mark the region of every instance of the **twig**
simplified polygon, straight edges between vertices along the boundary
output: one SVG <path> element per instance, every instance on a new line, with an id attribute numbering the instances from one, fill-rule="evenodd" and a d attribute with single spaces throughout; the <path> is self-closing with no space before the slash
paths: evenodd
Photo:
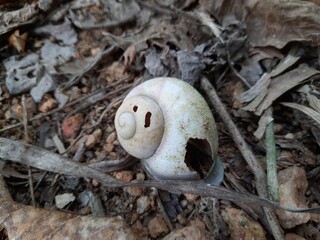
<path id="1" fill-rule="evenodd" d="M 60 108 L 58 108 L 46 113 L 42 113 L 35 116 L 29 119 L 28 121 L 33 121 L 38 120 L 51 115 L 60 111 L 64 109 L 72 106 L 86 99 L 91 98 L 95 95 L 97 95 L 115 85 L 124 80 L 124 79 L 121 80 L 116 82 L 116 84 L 111 84 L 108 86 L 104 88 L 97 90 L 96 92 L 85 95 L 85 96 L 71 102 Z M 23 125 L 23 121 L 19 123 L 10 125 L 2 129 L 0 129 L 0 133 L 19 127 Z M 109 96 L 108 94 L 112 94 L 118 93 L 118 90 L 124 90 L 127 88 L 125 87 L 114 91 L 107 94 Z M 92 104 L 96 103 L 105 99 L 104 97 L 100 98 L 97 98 Z M 102 96 L 106 96 L 107 95 L 104 95 Z"/>
<path id="2" fill-rule="evenodd" d="M 171 232 L 173 230 L 173 226 L 170 220 L 162 203 L 161 199 L 159 195 L 158 189 L 154 188 L 153 189 L 155 196 L 159 209 L 160 207 L 160 211 L 161 211 L 165 221 L 167 224 Z"/>
<path id="3" fill-rule="evenodd" d="M 208 27 L 214 35 L 215 37 L 219 38 L 219 39 L 223 44 L 224 42 L 221 36 L 221 27 L 219 26 L 211 19 L 209 15 L 203 12 L 197 11 L 196 10 L 195 14 L 199 19 L 201 23 L 202 23 Z"/>
<path id="4" fill-rule="evenodd" d="M 27 108 L 26 104 L 25 95 L 22 95 L 22 99 L 23 115 L 24 136 L 25 140 L 24 138 L 25 143 L 29 143 L 28 125 L 28 115 Z M 30 166 L 28 166 L 28 178 L 30 193 L 31 198 L 33 207 L 34 206 L 36 206 L 35 196 L 34 192 L 33 179 L 32 174 L 32 170 Z"/>
<path id="5" fill-rule="evenodd" d="M 269 194 L 272 201 L 277 202 L 279 202 L 279 193 L 278 189 L 279 189 L 277 173 L 276 156 L 276 150 L 274 138 L 273 121 L 272 121 L 267 125 L 265 138 L 266 138 L 267 161 L 267 177 Z M 272 108 L 270 107 L 266 110 L 266 114 L 267 114 L 272 117 Z"/>
<path id="6" fill-rule="evenodd" d="M 211 185 L 209 185 L 203 181 L 181 181 L 175 180 L 159 181 L 127 182 L 123 182 L 101 172 L 79 163 L 73 161 L 69 159 L 41 148 L 21 143 L 17 141 L 4 138 L 0 138 L 0 159 L 7 160 L 31 166 L 42 170 L 79 177 L 92 178 L 97 179 L 104 187 L 122 187 L 131 186 L 154 187 L 174 193 L 189 193 L 201 196 L 214 197 L 230 201 L 241 201 L 250 204 L 254 204 L 270 208 L 276 208 L 294 212 L 307 212 L 320 214 L 320 208 L 293 208 L 282 206 L 267 199 L 250 194 L 248 194 L 232 191 L 222 187 Z"/>
<path id="7" fill-rule="evenodd" d="M 268 191 L 266 185 L 267 182 L 266 177 L 264 170 L 254 155 L 231 118 L 226 110 L 223 105 L 215 90 L 209 81 L 204 76 L 200 81 L 201 86 L 209 98 L 213 106 L 221 118 L 228 129 L 230 135 L 245 159 L 255 176 L 256 187 L 258 192 L 259 196 L 264 198 L 268 198 Z M 283 240 L 284 238 L 282 230 L 280 226 L 277 218 L 274 212 L 270 209 L 264 207 L 264 210 L 274 237 L 278 240 Z"/>

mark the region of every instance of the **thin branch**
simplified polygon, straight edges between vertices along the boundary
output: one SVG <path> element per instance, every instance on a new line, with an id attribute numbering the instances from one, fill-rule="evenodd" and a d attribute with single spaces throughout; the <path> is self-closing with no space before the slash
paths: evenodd
<path id="1" fill-rule="evenodd" d="M 77 176 L 75 177 L 93 178 L 100 182 L 104 187 L 122 187 L 131 186 L 154 187 L 174 193 L 189 193 L 201 196 L 214 197 L 230 201 L 243 202 L 249 204 L 254 204 L 270 208 L 276 208 L 294 212 L 303 212 L 320 213 L 320 208 L 293 208 L 281 206 L 265 198 L 263 198 L 250 194 L 237 192 L 218 186 L 209 185 L 203 181 L 183 181 L 173 180 L 161 181 L 123 182 L 111 176 L 91 168 L 87 166 L 73 161 L 65 157 L 41 148 L 21 143 L 21 142 L 4 138 L 0 138 L 0 159 L 8 160 L 14 162 L 31 166 L 43 170 L 56 173 Z"/>
<path id="2" fill-rule="evenodd" d="M 242 154 L 247 163 L 251 169 L 255 176 L 256 187 L 258 192 L 259 196 L 264 198 L 268 198 L 268 191 L 266 186 L 267 182 L 266 175 L 263 168 L 254 155 L 229 115 L 221 101 L 215 90 L 209 81 L 204 76 L 200 82 L 201 86 L 209 98 L 213 106 L 219 115 L 222 119 L 228 130 L 233 140 Z M 272 209 L 264 208 L 264 210 L 274 237 L 278 240 L 284 240 L 283 232 L 279 224 L 277 217 L 275 213 Z"/>

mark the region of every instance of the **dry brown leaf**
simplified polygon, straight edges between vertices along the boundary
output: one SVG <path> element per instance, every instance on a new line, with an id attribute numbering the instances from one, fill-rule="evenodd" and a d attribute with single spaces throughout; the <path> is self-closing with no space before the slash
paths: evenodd
<path id="1" fill-rule="evenodd" d="M 136 57 L 137 51 L 136 52 L 136 47 L 134 45 L 130 45 L 132 46 L 128 47 L 124 53 L 124 65 L 126 69 L 129 69 L 134 62 Z"/>
<path id="2" fill-rule="evenodd" d="M 0 199 L 1 203 L 0 208 L 0 225 L 5 228 L 9 239 L 63 239 L 94 239 L 99 240 L 112 239 L 136 239 L 130 228 L 121 217 L 103 218 L 96 218 L 89 216 L 80 216 L 69 213 L 58 211 L 51 211 L 15 203 L 11 198 L 6 188 L 1 175 L 0 178 Z"/>
<path id="3" fill-rule="evenodd" d="M 262 85 L 261 83 L 258 89 L 255 89 L 255 86 L 243 95 L 242 101 L 248 101 L 253 98 L 249 93 L 255 90 L 254 94 L 254 98 L 252 102 L 243 109 L 249 111 L 255 111 L 255 115 L 256 114 L 260 116 L 266 108 L 272 105 L 273 101 L 286 92 L 304 81 L 317 74 L 320 72 L 312 68 L 305 64 L 301 64 L 296 68 L 288 72 L 278 76 L 271 78 L 270 84 L 266 83 Z M 273 71 L 267 78 L 270 78 L 270 75 L 273 75 Z"/>
<path id="4" fill-rule="evenodd" d="M 286 92 L 304 81 L 317 74 L 320 72 L 312 68 L 305 64 L 301 64 L 295 69 L 277 77 L 273 78 L 270 84 L 268 92 L 266 96 L 258 107 L 256 113 L 257 115 L 261 115 L 264 110 L 270 106 L 273 102 L 275 100 L 280 96 Z"/>
<path id="5" fill-rule="evenodd" d="M 9 38 L 9 44 L 16 48 L 19 53 L 23 53 L 25 50 L 27 40 L 27 36 L 28 36 L 27 32 L 20 35 L 20 34 L 19 30 L 16 30 Z"/>
<path id="6" fill-rule="evenodd" d="M 295 41 L 300 41 L 307 42 L 313 45 L 320 45 L 320 37 L 319 33 L 320 29 L 320 6 L 316 4 L 320 1 L 314 2 L 295 0 L 271 0 L 267 1 L 253 0 L 234 0 L 216 1 L 202 0 L 201 5 L 214 16 L 216 17 L 221 24 L 225 27 L 237 21 L 244 22 L 247 26 L 248 40 L 255 46 L 266 46 L 270 45 L 279 48 L 284 47 L 288 42 Z"/>

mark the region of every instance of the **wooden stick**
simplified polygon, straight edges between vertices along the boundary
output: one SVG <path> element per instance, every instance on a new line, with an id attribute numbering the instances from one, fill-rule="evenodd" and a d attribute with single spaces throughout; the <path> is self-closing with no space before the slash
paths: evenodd
<path id="1" fill-rule="evenodd" d="M 219 115 L 228 129 L 230 135 L 245 159 L 255 176 L 256 188 L 259 196 L 268 199 L 267 180 L 265 172 L 261 165 L 257 160 L 255 156 L 242 136 L 240 132 L 232 120 L 221 101 L 214 88 L 211 84 L 207 78 L 203 77 L 200 81 L 201 86 L 209 98 L 209 99 L 215 110 Z M 274 237 L 278 240 L 284 240 L 283 232 L 280 226 L 276 215 L 273 210 L 268 208 L 264 208 L 264 210 Z"/>

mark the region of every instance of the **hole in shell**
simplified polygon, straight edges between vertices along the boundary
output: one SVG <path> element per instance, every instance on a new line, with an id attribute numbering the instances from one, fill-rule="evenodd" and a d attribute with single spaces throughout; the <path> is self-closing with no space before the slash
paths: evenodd
<path id="1" fill-rule="evenodd" d="M 137 112 L 138 108 L 139 107 L 135 105 L 133 108 L 133 111 L 136 112 Z"/>
<path id="2" fill-rule="evenodd" d="M 150 127 L 151 121 L 151 119 L 152 113 L 148 111 L 145 116 L 145 123 L 144 127 L 146 128 Z"/>
<path id="3" fill-rule="evenodd" d="M 186 148 L 185 162 L 190 171 L 195 171 L 197 172 L 200 179 L 204 179 L 211 168 L 213 164 L 211 147 L 207 140 L 204 139 L 190 138 L 187 143 Z"/>

